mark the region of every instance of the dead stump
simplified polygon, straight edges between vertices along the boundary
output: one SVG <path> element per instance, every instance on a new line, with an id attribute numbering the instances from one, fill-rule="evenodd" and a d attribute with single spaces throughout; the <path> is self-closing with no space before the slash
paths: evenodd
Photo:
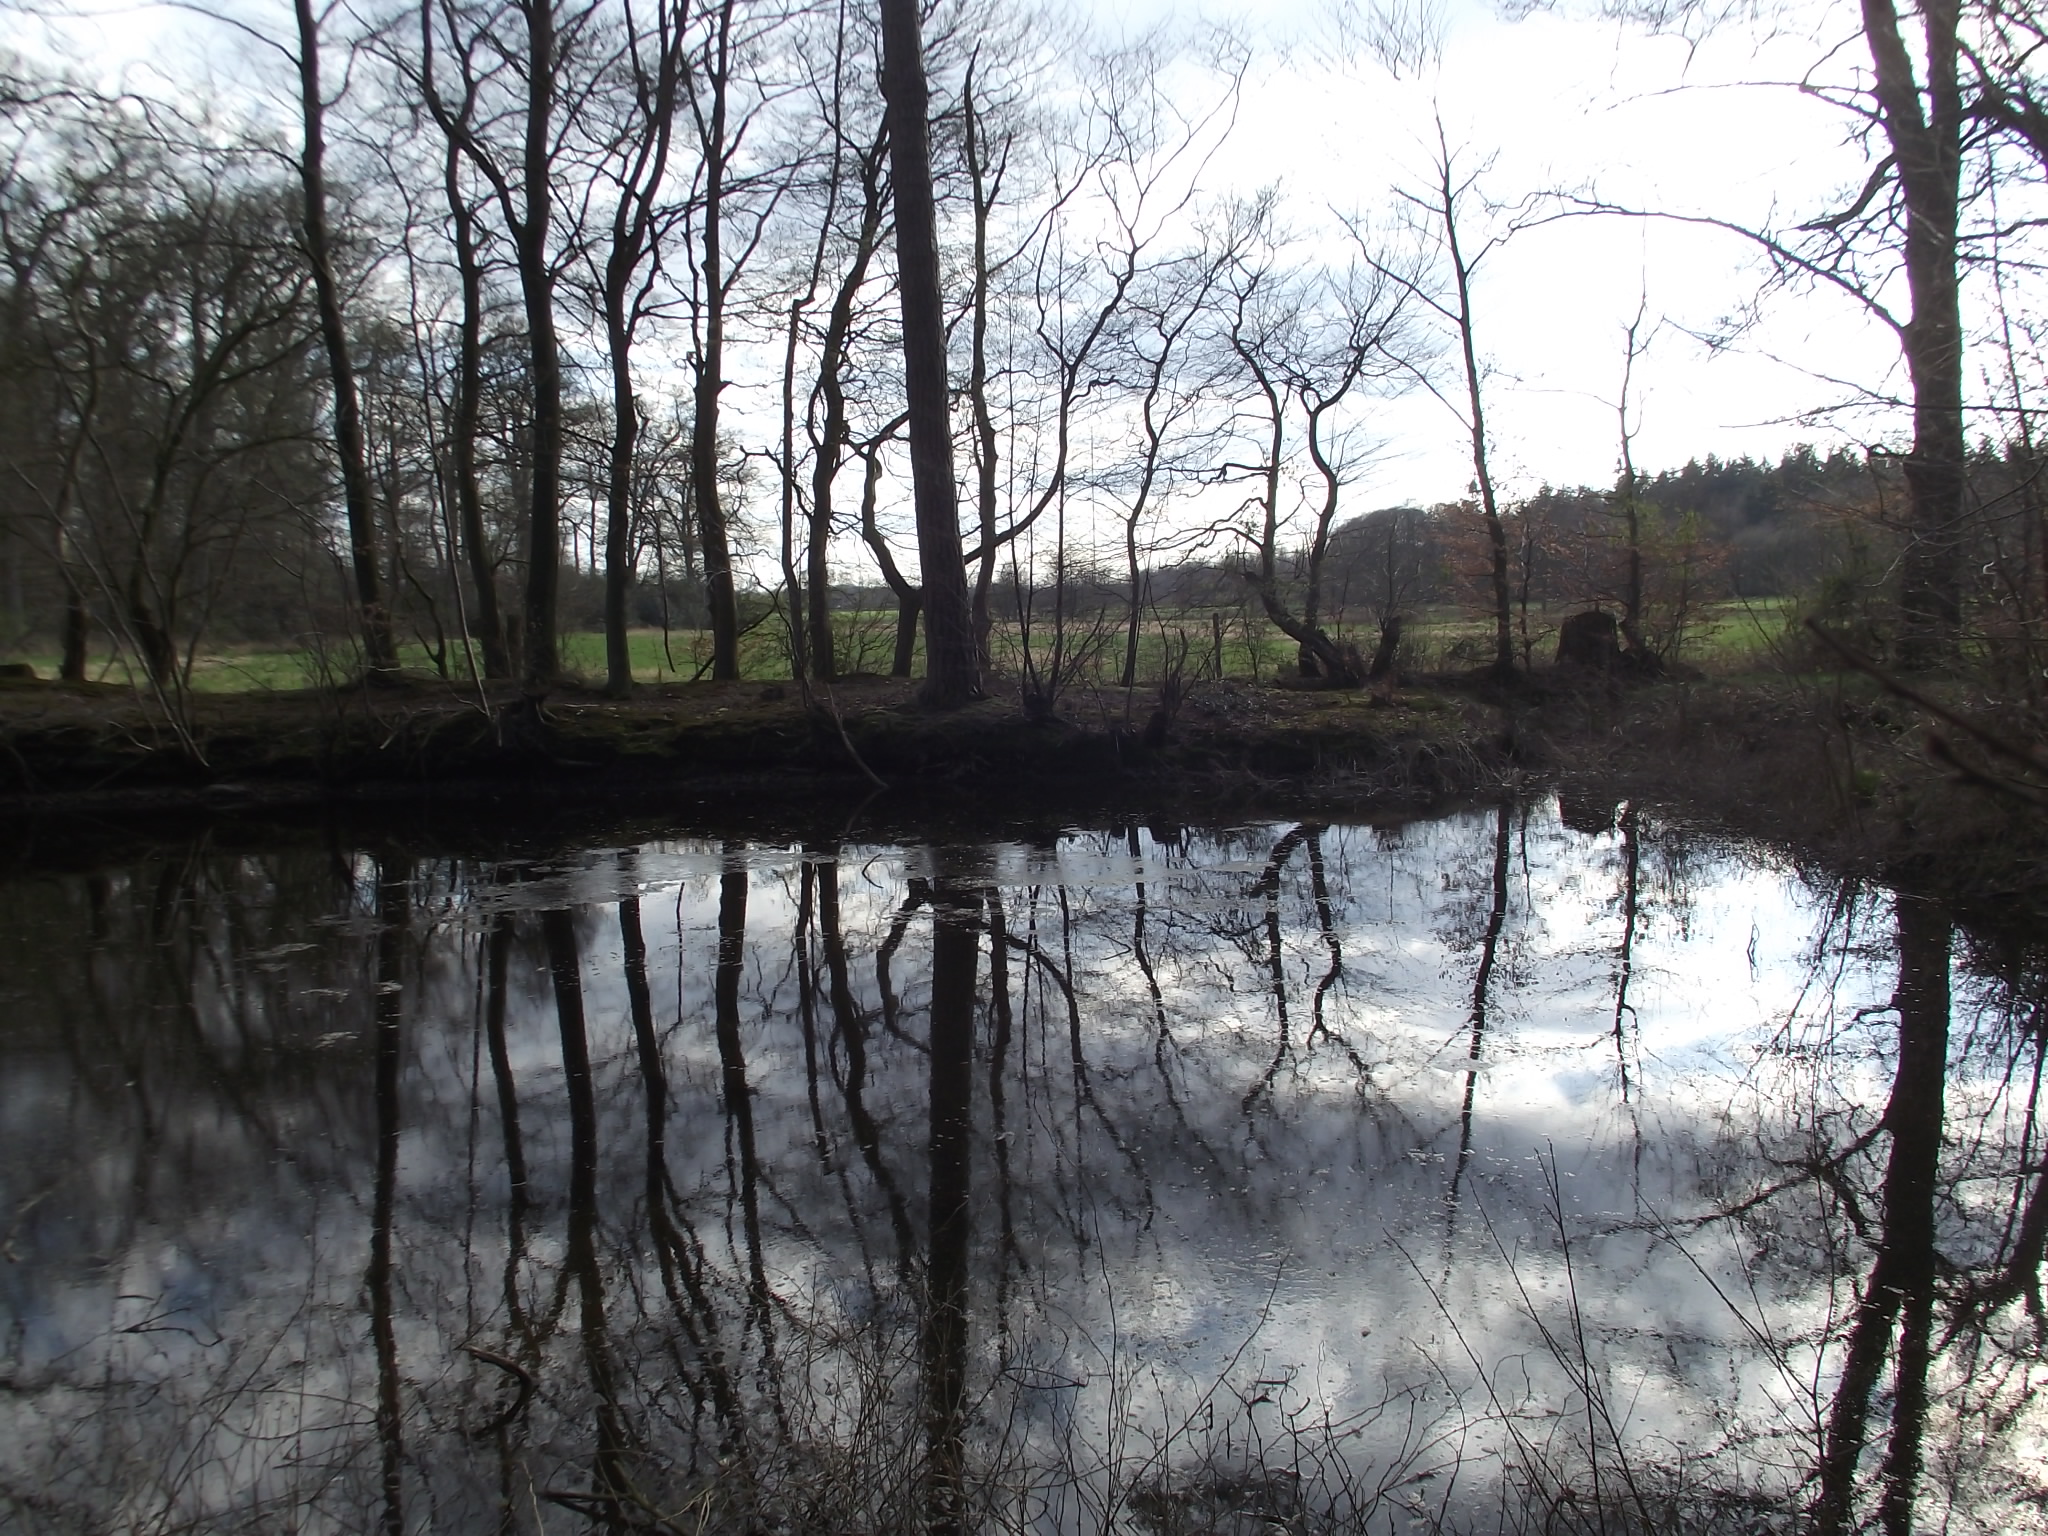
<path id="1" fill-rule="evenodd" d="M 1560 627 L 1556 660 L 1559 667 L 1569 667 L 1605 673 L 1615 671 L 1622 665 L 1623 656 L 1618 625 L 1614 615 L 1600 610 L 1592 610 L 1568 616 Z"/>

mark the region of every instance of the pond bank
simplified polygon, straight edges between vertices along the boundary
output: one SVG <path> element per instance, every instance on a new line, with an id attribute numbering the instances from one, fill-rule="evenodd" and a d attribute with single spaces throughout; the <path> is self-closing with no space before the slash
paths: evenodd
<path id="1" fill-rule="evenodd" d="M 47 827 L 97 823 L 109 841 L 220 824 L 429 822 L 460 842 L 490 841 L 516 825 L 527 841 L 627 819 L 757 827 L 837 826 L 859 806 L 867 824 L 1103 812 L 1199 821 L 1263 810 L 1296 814 L 1403 812 L 1534 787 L 1557 787 L 1570 814 L 1592 827 L 1624 800 L 1660 804 L 1700 823 L 1954 901 L 2038 908 L 2048 896 L 2048 819 L 2037 809 L 1966 784 L 1927 757 L 1923 721 L 1863 679 L 1696 679 L 1630 687 L 1570 686 L 1552 674 L 1505 696 L 1458 679 L 1398 690 L 1343 692 L 1231 679 L 1197 686 L 1162 733 L 1148 731 L 1158 701 L 1152 689 L 1075 691 L 1054 720 L 1031 721 L 1002 682 L 984 703 L 942 715 L 919 710 L 910 681 L 860 677 L 814 693 L 778 682 L 646 686 L 626 703 L 569 683 L 536 704 L 510 689 L 485 694 L 424 680 L 371 689 L 193 695 L 178 729 L 125 689 L 0 684 L 0 836 L 17 848 Z"/>
<path id="2" fill-rule="evenodd" d="M 1157 701 L 1148 690 L 1102 690 L 1071 698 L 1056 719 L 1030 720 L 1006 690 L 975 706 L 943 714 L 919 710 L 909 681 L 864 677 L 819 690 L 808 704 L 796 684 L 756 682 L 645 687 L 623 702 L 568 684 L 536 703 L 510 690 L 489 694 L 411 683 L 389 688 L 194 696 L 177 727 L 125 691 L 16 685 L 0 693 L 0 815 L 39 815 L 63 809 L 192 810 L 210 806 L 382 801 L 462 789 L 501 797 L 670 793 L 805 803 L 863 797 L 876 787 L 1074 797 L 1138 790 L 1234 794 L 1319 783 L 1425 801 L 1497 787 L 1514 765 L 1495 713 L 1480 704 L 1426 691 L 1366 695 L 1226 681 L 1199 688 L 1164 731 L 1148 731 Z"/>
<path id="3" fill-rule="evenodd" d="M 1626 690 L 1559 693 L 1516 713 L 1515 735 L 1520 751 L 1583 817 L 1624 800 L 1656 804 L 1700 826 L 1774 845 L 1825 866 L 1978 912 L 2002 926 L 2048 912 L 2048 811 L 2016 795 L 1968 783 L 1930 753 L 1927 717 L 1860 676 L 1767 676 L 1679 681 Z"/>

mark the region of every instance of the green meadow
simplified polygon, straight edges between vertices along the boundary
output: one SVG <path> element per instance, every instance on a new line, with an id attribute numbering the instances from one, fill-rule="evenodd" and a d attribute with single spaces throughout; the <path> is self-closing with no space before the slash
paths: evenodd
<path id="1" fill-rule="evenodd" d="M 1148 622 L 1140 635 L 1138 685 L 1156 684 L 1181 639 L 1186 641 L 1186 670 L 1191 676 L 1274 677 L 1293 670 L 1294 645 L 1270 625 L 1242 610 L 1210 610 Z M 196 692 L 227 693 L 326 686 L 352 677 L 358 661 L 353 651 L 221 646 L 204 649 L 190 663 L 190 686 Z M 1703 604 L 1683 636 L 1677 659 L 1711 672 L 1740 672 L 1769 662 L 1795 616 L 1789 599 Z M 1411 620 L 1404 638 L 1405 663 L 1412 672 L 1456 671 L 1484 663 L 1491 648 L 1491 626 L 1465 609 L 1439 608 Z M 628 634 L 635 680 L 651 684 L 685 682 L 708 675 L 711 644 L 707 631 L 640 629 Z M 892 658 L 895 614 L 880 609 L 839 613 L 835 633 L 841 672 L 887 673 Z M 1069 620 L 1063 642 L 1083 682 L 1108 686 L 1120 673 L 1125 637 L 1118 618 L 1085 616 Z M 765 682 L 790 676 L 786 634 L 778 625 L 763 622 L 741 638 L 742 676 Z M 438 651 L 416 640 L 401 647 L 401 665 L 409 672 L 468 682 L 481 661 L 457 640 Z M 594 682 L 605 676 L 605 641 L 599 632 L 574 632 L 560 640 L 565 671 Z M 1558 622 L 1571 610 L 1530 609 L 1526 633 L 1530 653 L 1539 668 L 1553 655 Z M 1023 634 L 1015 620 L 997 624 L 992 646 L 1000 673 L 1022 674 L 1025 650 Z M 89 674 L 95 681 L 132 684 L 140 677 L 123 654 L 100 652 L 91 658 Z M 1050 622 L 1040 619 L 1031 629 L 1031 655 L 1040 670 L 1046 666 L 1056 638 Z M 1336 623 L 1332 631 L 1369 655 L 1377 638 L 1369 625 Z M 45 678 L 56 675 L 55 653 L 23 657 Z M 1517 612 L 1517 648 L 1525 638 Z"/>

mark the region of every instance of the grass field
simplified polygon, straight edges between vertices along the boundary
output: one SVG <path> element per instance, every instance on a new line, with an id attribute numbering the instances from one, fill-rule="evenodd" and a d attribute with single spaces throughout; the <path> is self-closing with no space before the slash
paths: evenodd
<path id="1" fill-rule="evenodd" d="M 1240 610 L 1216 610 L 1148 623 L 1141 638 L 1137 679 L 1141 687 L 1158 683 L 1171 632 L 1186 638 L 1188 674 L 1267 678 L 1294 671 L 1294 644 L 1269 624 Z M 198 692 L 298 689 L 352 676 L 357 658 L 352 646 L 330 650 L 223 647 L 202 652 L 193 663 L 191 685 Z M 1679 659 L 1711 672 L 1740 672 L 1769 662 L 1792 617 L 1789 599 L 1705 604 L 1690 627 Z M 1482 665 L 1491 650 L 1491 625 L 1468 610 L 1438 609 L 1413 619 L 1403 640 L 1407 667 L 1423 673 Z M 628 635 L 635 678 L 647 684 L 686 681 L 708 674 L 709 632 L 637 630 Z M 893 650 L 895 614 L 875 609 L 840 614 L 836 638 L 841 671 L 887 673 Z M 1081 678 L 1102 686 L 1114 680 L 1121 668 L 1125 637 L 1113 618 L 1099 626 L 1085 619 L 1071 624 L 1066 643 L 1082 657 Z M 757 626 L 741 638 L 742 676 L 766 681 L 789 677 L 786 637 L 773 622 Z M 596 682 L 605 676 L 604 643 L 601 634 L 577 631 L 561 638 L 566 671 Z M 1557 623 L 1571 610 L 1561 608 L 1529 614 L 1530 651 L 1538 667 L 1547 664 L 1555 649 Z M 1022 672 L 1022 643 L 1015 623 L 998 624 L 993 643 L 998 670 L 1009 676 Z M 89 675 L 102 682 L 129 683 L 138 680 L 124 656 L 101 654 L 92 657 Z M 424 644 L 403 645 L 400 664 L 409 671 L 432 674 L 440 669 Z M 472 662 L 459 644 L 451 644 L 444 659 L 447 676 L 469 679 Z M 1369 655 L 1377 638 L 1368 626 L 1339 625 L 1336 632 Z M 1042 668 L 1053 636 L 1042 623 L 1033 630 L 1033 652 Z M 57 657 L 48 653 L 23 657 L 45 678 L 57 674 Z"/>

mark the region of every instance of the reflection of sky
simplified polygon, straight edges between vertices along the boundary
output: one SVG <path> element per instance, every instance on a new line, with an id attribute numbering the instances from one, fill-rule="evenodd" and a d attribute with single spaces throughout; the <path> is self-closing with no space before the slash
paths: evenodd
<path id="1" fill-rule="evenodd" d="M 1492 908 L 1496 813 L 1320 833 L 1331 926 L 1323 932 L 1302 845 L 1274 887 L 1284 997 L 1275 1000 L 1262 872 L 1287 826 L 1255 825 L 1162 842 L 1076 829 L 1049 847 L 841 848 L 836 868 L 850 984 L 867 1020 L 865 1105 L 921 1264 L 926 1166 L 929 909 L 909 916 L 891 966 L 896 1028 L 884 1021 L 878 962 L 912 880 L 943 876 L 1001 901 L 1014 1013 L 999 1143 L 989 1085 L 995 1023 L 986 999 L 977 1016 L 971 1303 L 978 1391 L 1012 1390 L 1018 1422 L 1104 1436 L 1113 1420 L 1162 1433 L 1217 1383 L 1345 1418 L 1395 1391 L 1438 1392 L 1432 1415 L 1482 1410 L 1476 1372 L 1513 1412 L 1566 1412 L 1578 1399 L 1541 1333 L 1576 1316 L 1637 1442 L 1712 1444 L 1736 1422 L 1784 1423 L 1794 1386 L 1755 1345 L 1755 1326 L 1784 1341 L 1795 1374 L 1847 1293 L 1813 1265 L 1838 1238 L 1809 1195 L 1787 1196 L 1752 1227 L 1682 1225 L 1749 1193 L 1819 1135 L 1843 1144 L 1872 1126 L 1890 1084 L 1888 1002 L 1887 908 L 1808 885 L 1785 863 L 1706 846 L 1645 815 L 1638 826 L 1639 914 L 1618 1032 L 1625 834 L 1582 836 L 1541 808 L 1509 822 L 1507 900 L 1476 1054 L 1472 989 Z M 346 891 L 317 862 L 221 872 L 163 958 L 141 901 L 116 909 L 107 941 L 67 958 L 87 904 L 77 891 L 51 906 L 6 1033 L 7 1208 L 18 1213 L 0 1283 L 13 1373 L 11 1472 L 92 1486 L 80 1462 L 77 1383 L 103 1376 L 165 1413 L 242 1385 L 245 1414 L 131 1431 L 220 1459 L 206 1497 L 294 1485 L 293 1457 L 258 1434 L 288 1422 L 368 1477 L 374 1374 L 363 1310 L 376 1117 L 368 1077 L 377 866 L 359 857 Z M 746 1306 L 745 1175 L 711 1019 L 722 871 L 744 867 L 747 924 L 739 1023 L 755 1138 L 761 1264 L 786 1318 L 912 1329 L 887 1190 L 855 1143 L 817 937 L 796 934 L 816 851 L 679 842 L 569 857 L 516 875 L 420 865 L 405 948 L 395 1318 L 414 1438 L 444 1446 L 449 1481 L 485 1477 L 453 1429 L 474 1383 L 457 1345 L 506 1343 L 506 1181 L 496 1091 L 480 1035 L 485 934 L 509 915 L 507 1037 L 533 1199 L 514 1289 L 539 1313 L 560 1290 L 570 1139 L 547 956 L 531 912 L 574 907 L 600 1138 L 599 1225 L 613 1329 L 657 1403 L 668 1323 L 646 1231 L 645 1105 L 625 987 L 617 900 L 638 894 L 668 1097 L 667 1168 L 730 1347 L 759 1373 L 772 1367 Z M 1957 1109 L 1980 1117 L 1972 1156 L 1998 1169 L 2021 1133 L 1991 1066 L 1958 1074 Z M 552 1398 L 533 1456 L 571 1456 L 588 1426 Z M 1047 967 L 1071 968 L 1082 1058 L 1074 1059 L 1065 996 Z M 543 1352 L 568 1380 L 578 1366 L 568 1322 Z M 848 1367 L 816 1332 L 809 1380 Z M 808 1042 L 798 992 L 804 964 L 817 969 Z M 184 1011 L 186 1034 L 160 1038 L 143 1023 Z"/>

